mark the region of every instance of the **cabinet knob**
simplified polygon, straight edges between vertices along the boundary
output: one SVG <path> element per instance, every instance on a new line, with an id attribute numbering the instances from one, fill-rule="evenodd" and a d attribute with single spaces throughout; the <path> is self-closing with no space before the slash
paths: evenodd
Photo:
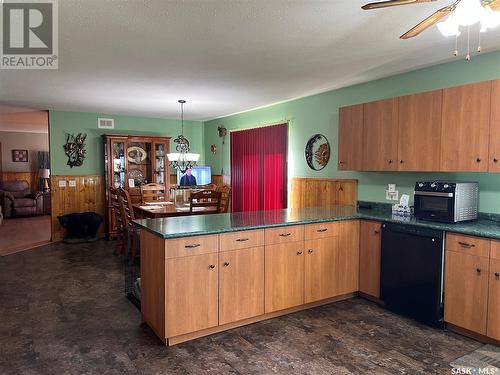
<path id="1" fill-rule="evenodd" d="M 400 163 L 403 164 L 404 162 L 403 158 L 402 160 L 401 158 Z"/>
<path id="2" fill-rule="evenodd" d="M 224 262 L 223 265 L 224 267 L 228 267 L 230 265 L 229 262 Z"/>
<path id="3" fill-rule="evenodd" d="M 340 165 L 341 165 L 345 162 L 339 160 L 338 163 Z"/>
<path id="4" fill-rule="evenodd" d="M 393 162 L 392 158 L 391 160 L 390 158 L 388 161 L 389 164 L 392 164 Z"/>
<path id="5" fill-rule="evenodd" d="M 481 162 L 481 158 L 477 157 L 479 158 L 476 158 L 476 162 L 479 163 Z"/>
<path id="6" fill-rule="evenodd" d="M 479 268 L 477 268 L 476 271 L 479 275 L 481 273 L 481 269 Z"/>
<path id="7" fill-rule="evenodd" d="M 298 255 L 302 255 L 302 251 L 298 251 L 297 254 Z"/>
<path id="8" fill-rule="evenodd" d="M 380 231 L 379 230 L 375 230 L 374 233 L 376 235 L 380 234 Z"/>
<path id="9" fill-rule="evenodd" d="M 500 278 L 500 272 L 495 272 L 495 274 L 494 274 L 496 278 Z"/>
<path id="10" fill-rule="evenodd" d="M 494 163 L 497 163 L 499 161 L 498 158 L 494 157 L 493 160 Z"/>
<path id="11" fill-rule="evenodd" d="M 216 266 L 212 264 L 210 265 L 209 266 L 210 269 L 214 269 Z"/>
<path id="12" fill-rule="evenodd" d="M 312 254 L 310 253 L 313 253 L 313 251 L 314 250 L 310 249 L 309 248 L 308 253 Z"/>

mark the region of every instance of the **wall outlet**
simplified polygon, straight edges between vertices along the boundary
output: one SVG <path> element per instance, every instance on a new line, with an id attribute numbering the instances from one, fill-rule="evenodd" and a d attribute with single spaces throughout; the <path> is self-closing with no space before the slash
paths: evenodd
<path id="1" fill-rule="evenodd" d="M 399 191 L 394 191 L 386 190 L 386 200 L 398 201 L 399 199 Z"/>
<path id="2" fill-rule="evenodd" d="M 61 187 L 66 187 L 66 181 L 64 180 L 59 180 L 58 182 L 58 186 Z"/>
<path id="3" fill-rule="evenodd" d="M 69 180 L 69 187 L 76 187 L 76 180 Z"/>

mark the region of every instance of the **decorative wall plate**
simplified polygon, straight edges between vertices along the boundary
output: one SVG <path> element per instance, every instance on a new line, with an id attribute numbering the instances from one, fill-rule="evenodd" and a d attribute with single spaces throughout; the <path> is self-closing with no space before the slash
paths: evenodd
<path id="1" fill-rule="evenodd" d="M 145 183 L 146 180 L 141 170 L 139 169 L 131 169 L 128 173 L 129 178 L 134 180 L 135 186 L 138 186 L 144 183 Z"/>
<path id="2" fill-rule="evenodd" d="M 320 134 L 314 134 L 308 141 L 305 148 L 305 158 L 307 163 L 310 168 L 317 171 L 323 169 L 328 164 L 330 156 L 330 147 L 329 143 L 327 139 L 324 135 Z"/>
<path id="3" fill-rule="evenodd" d="M 147 153 L 143 148 L 136 146 L 129 146 L 127 150 L 127 156 L 128 162 L 138 164 L 144 161 L 147 157 Z"/>

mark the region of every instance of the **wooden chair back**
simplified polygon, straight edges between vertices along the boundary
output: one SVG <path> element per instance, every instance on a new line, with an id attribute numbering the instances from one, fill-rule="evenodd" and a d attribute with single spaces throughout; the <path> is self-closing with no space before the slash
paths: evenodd
<path id="1" fill-rule="evenodd" d="M 124 189 L 120 188 L 121 189 L 117 189 L 117 193 L 120 209 L 121 216 L 124 229 L 133 229 L 134 227 L 132 221 L 135 220 L 135 217 L 129 192 Z"/>
<path id="2" fill-rule="evenodd" d="M 221 193 L 217 191 L 213 190 L 202 190 L 196 193 L 192 193 L 189 199 L 190 203 L 190 212 L 197 212 L 209 214 L 210 213 L 218 213 L 221 199 Z"/>
<path id="3" fill-rule="evenodd" d="M 211 184 L 201 185 L 197 186 L 198 189 L 207 190 L 217 190 L 218 186 L 214 183 L 209 183 Z"/>
<path id="4" fill-rule="evenodd" d="M 221 187 L 217 190 L 221 193 L 221 202 L 219 208 L 219 213 L 225 213 L 229 212 L 230 205 L 231 199 L 231 187 L 227 185 L 225 185 Z"/>
<path id="5" fill-rule="evenodd" d="M 141 191 L 141 195 L 142 203 L 151 202 L 160 202 L 167 201 L 167 193 L 166 186 L 162 184 L 152 183 L 148 183 L 150 184 L 145 184 L 140 187 Z"/>
<path id="6" fill-rule="evenodd" d="M 113 188 L 115 187 L 110 187 L 110 199 L 113 216 L 116 228 L 117 228 L 118 234 L 120 236 L 122 235 L 123 227 L 123 222 L 121 214 L 120 206 L 117 189 Z"/>

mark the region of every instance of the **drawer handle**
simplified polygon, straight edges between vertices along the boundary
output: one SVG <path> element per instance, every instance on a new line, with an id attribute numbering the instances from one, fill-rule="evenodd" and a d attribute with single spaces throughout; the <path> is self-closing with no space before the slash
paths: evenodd
<path id="1" fill-rule="evenodd" d="M 224 262 L 223 265 L 224 267 L 228 267 L 230 265 L 229 262 Z"/>
<path id="2" fill-rule="evenodd" d="M 210 270 L 211 269 L 214 269 L 216 266 L 213 264 L 209 265 Z"/>
<path id="3" fill-rule="evenodd" d="M 249 238 L 240 238 L 235 240 L 238 242 L 244 242 L 249 240 Z"/>
<path id="4" fill-rule="evenodd" d="M 463 247 L 467 248 L 471 248 L 475 247 L 475 244 L 471 244 L 464 242 L 459 241 L 458 243 Z"/>
<path id="5" fill-rule="evenodd" d="M 500 278 L 500 272 L 495 272 L 495 274 L 494 274 L 496 278 Z"/>
<path id="6" fill-rule="evenodd" d="M 302 251 L 298 251 L 297 254 L 298 255 L 302 255 Z"/>
<path id="7" fill-rule="evenodd" d="M 325 232 L 329 229 L 326 228 L 322 228 L 324 229 L 318 229 L 317 232 Z"/>
<path id="8" fill-rule="evenodd" d="M 313 251 L 314 250 L 310 249 L 308 251 L 309 254 L 313 253 Z"/>
<path id="9" fill-rule="evenodd" d="M 291 235 L 291 233 L 282 233 L 278 236 L 285 237 L 287 237 Z"/>
<path id="10" fill-rule="evenodd" d="M 476 271 L 479 275 L 481 273 L 481 269 L 479 268 L 477 268 Z"/>
<path id="11" fill-rule="evenodd" d="M 198 243 L 198 244 L 185 245 L 185 248 L 196 248 L 201 246 L 202 245 Z"/>

